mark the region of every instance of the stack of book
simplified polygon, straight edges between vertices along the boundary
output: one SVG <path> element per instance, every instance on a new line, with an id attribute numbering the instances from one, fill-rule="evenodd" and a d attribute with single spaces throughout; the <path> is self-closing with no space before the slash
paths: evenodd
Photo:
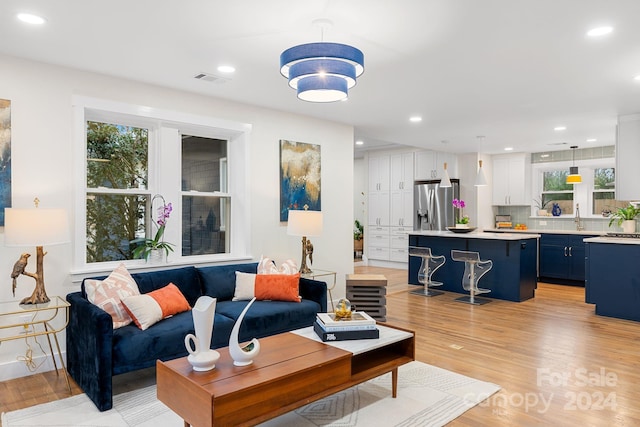
<path id="1" fill-rule="evenodd" d="M 335 313 L 318 313 L 314 325 L 314 332 L 321 338 L 323 342 L 330 341 L 369 339 L 379 338 L 379 331 L 376 327 L 376 321 L 364 312 L 352 312 L 351 318 L 346 319 L 336 318 Z"/>

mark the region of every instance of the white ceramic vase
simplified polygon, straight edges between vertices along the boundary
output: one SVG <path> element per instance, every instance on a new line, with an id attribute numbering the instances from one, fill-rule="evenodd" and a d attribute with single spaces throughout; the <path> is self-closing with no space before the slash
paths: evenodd
<path id="1" fill-rule="evenodd" d="M 622 223 L 622 228 L 624 233 L 635 233 L 636 231 L 636 221 L 634 220 L 624 220 Z"/>
<path id="2" fill-rule="evenodd" d="M 161 264 L 166 262 L 166 251 L 163 249 L 152 249 L 149 253 L 147 260 L 147 263 L 152 264 Z"/>
<path id="3" fill-rule="evenodd" d="M 210 349 L 211 340 L 214 324 L 215 310 L 217 299 L 207 296 L 201 296 L 196 303 L 191 311 L 193 318 L 195 333 L 186 335 L 184 340 L 186 349 L 189 353 L 188 360 L 195 371 L 207 371 L 213 369 L 220 355 L 217 351 Z"/>
<path id="4" fill-rule="evenodd" d="M 233 327 L 229 342 L 229 352 L 233 360 L 235 366 L 243 366 L 250 365 L 255 357 L 259 354 L 260 348 L 259 341 L 255 338 L 245 345 L 241 347 L 238 342 L 239 331 L 243 318 L 250 307 L 256 299 L 255 296 L 247 305 L 241 313 Z"/>

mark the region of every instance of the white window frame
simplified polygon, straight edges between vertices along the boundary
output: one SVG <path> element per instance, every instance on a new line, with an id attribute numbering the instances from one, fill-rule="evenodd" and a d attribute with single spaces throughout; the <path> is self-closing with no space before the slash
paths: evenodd
<path id="1" fill-rule="evenodd" d="M 601 215 L 591 213 L 593 203 L 594 183 L 594 171 L 598 168 L 615 168 L 615 158 L 602 158 L 600 159 L 593 159 L 576 161 L 575 164 L 578 168 L 579 172 L 582 177 L 582 183 L 578 184 L 574 184 L 573 214 L 561 215 L 561 217 L 574 217 L 576 210 L 576 203 L 580 203 L 580 213 L 582 218 L 601 218 Z M 574 165 L 573 161 L 560 162 L 536 163 L 532 165 L 532 170 L 533 194 L 541 195 L 543 187 L 543 172 L 560 169 L 570 170 L 568 168 Z M 537 209 L 534 205 L 532 208 L 532 216 L 537 216 Z"/>
<path id="2" fill-rule="evenodd" d="M 74 166 L 76 178 L 73 259 L 72 274 L 79 277 L 90 273 L 109 272 L 123 261 L 128 269 L 143 269 L 148 270 L 173 266 L 216 263 L 251 259 L 250 237 L 251 233 L 249 179 L 250 164 L 249 145 L 251 125 L 214 118 L 75 95 L 72 102 L 74 118 Z M 146 190 L 104 190 L 124 194 L 128 192 L 138 194 L 162 194 L 166 201 L 173 204 L 174 209 L 165 233 L 166 240 L 175 244 L 174 251 L 169 254 L 169 265 L 151 267 L 142 260 L 132 260 L 91 263 L 86 263 L 86 195 L 88 189 L 86 183 L 86 121 L 96 121 L 149 128 L 149 152 L 148 185 Z M 182 256 L 182 194 L 193 196 L 193 192 L 183 192 L 181 188 L 181 149 L 180 137 L 182 133 L 197 136 L 227 140 L 227 162 L 228 172 L 227 193 L 215 195 L 231 199 L 230 210 L 231 222 L 229 253 L 220 254 Z"/>

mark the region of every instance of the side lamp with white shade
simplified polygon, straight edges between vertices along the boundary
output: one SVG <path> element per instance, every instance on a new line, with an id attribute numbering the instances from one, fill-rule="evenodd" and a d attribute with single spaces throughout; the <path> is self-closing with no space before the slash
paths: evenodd
<path id="1" fill-rule="evenodd" d="M 311 273 L 311 269 L 307 265 L 306 259 L 308 255 L 310 264 L 313 262 L 313 245 L 307 236 L 317 236 L 321 235 L 323 226 L 323 219 L 322 212 L 318 211 L 304 210 L 289 210 L 288 215 L 287 235 L 302 236 L 302 259 L 299 271 L 302 274 L 306 274 Z"/>
<path id="2" fill-rule="evenodd" d="M 15 264 L 11 276 L 13 280 L 13 292 L 15 296 L 16 280 L 22 274 L 33 278 L 36 282 L 36 286 L 31 296 L 23 299 L 20 304 L 38 304 L 50 302 L 45 289 L 43 261 L 46 254 L 43 250 L 43 246 L 62 244 L 71 242 L 67 212 L 63 209 L 46 209 L 38 207 L 39 200 L 35 198 L 35 208 L 28 209 L 10 208 L 5 208 L 5 245 L 11 247 L 36 246 L 36 273 L 26 272 L 29 254 L 25 252 Z"/>

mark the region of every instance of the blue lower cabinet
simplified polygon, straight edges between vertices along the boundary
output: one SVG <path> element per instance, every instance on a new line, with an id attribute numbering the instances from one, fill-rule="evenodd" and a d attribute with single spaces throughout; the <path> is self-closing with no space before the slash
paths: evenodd
<path id="1" fill-rule="evenodd" d="M 453 261 L 451 257 L 451 249 L 479 252 L 482 260 L 493 260 L 493 269 L 483 276 L 477 286 L 492 290 L 482 296 L 485 297 L 520 302 L 534 297 L 536 285 L 536 277 L 537 243 L 536 239 L 504 240 L 467 238 L 452 238 L 432 236 L 411 235 L 409 239 L 409 246 L 430 247 L 433 255 L 445 255 L 446 263 L 434 273 L 433 280 L 443 282 L 443 286 L 437 288 L 440 290 L 468 294 L 462 287 L 462 280 L 464 272 L 464 263 Z M 419 285 L 417 274 L 422 260 L 418 257 L 410 257 L 408 283 Z"/>
<path id="2" fill-rule="evenodd" d="M 595 304 L 595 314 L 636 321 L 640 321 L 640 245 L 633 244 L 593 243 L 589 242 L 586 249 L 586 259 L 587 277 L 585 288 L 586 302 Z"/>
<path id="3" fill-rule="evenodd" d="M 570 282 L 581 283 L 585 281 L 585 244 L 583 240 L 593 235 L 542 234 L 540 240 L 540 277 L 554 283 L 556 281 L 547 279 L 559 279 L 560 283 Z"/>

